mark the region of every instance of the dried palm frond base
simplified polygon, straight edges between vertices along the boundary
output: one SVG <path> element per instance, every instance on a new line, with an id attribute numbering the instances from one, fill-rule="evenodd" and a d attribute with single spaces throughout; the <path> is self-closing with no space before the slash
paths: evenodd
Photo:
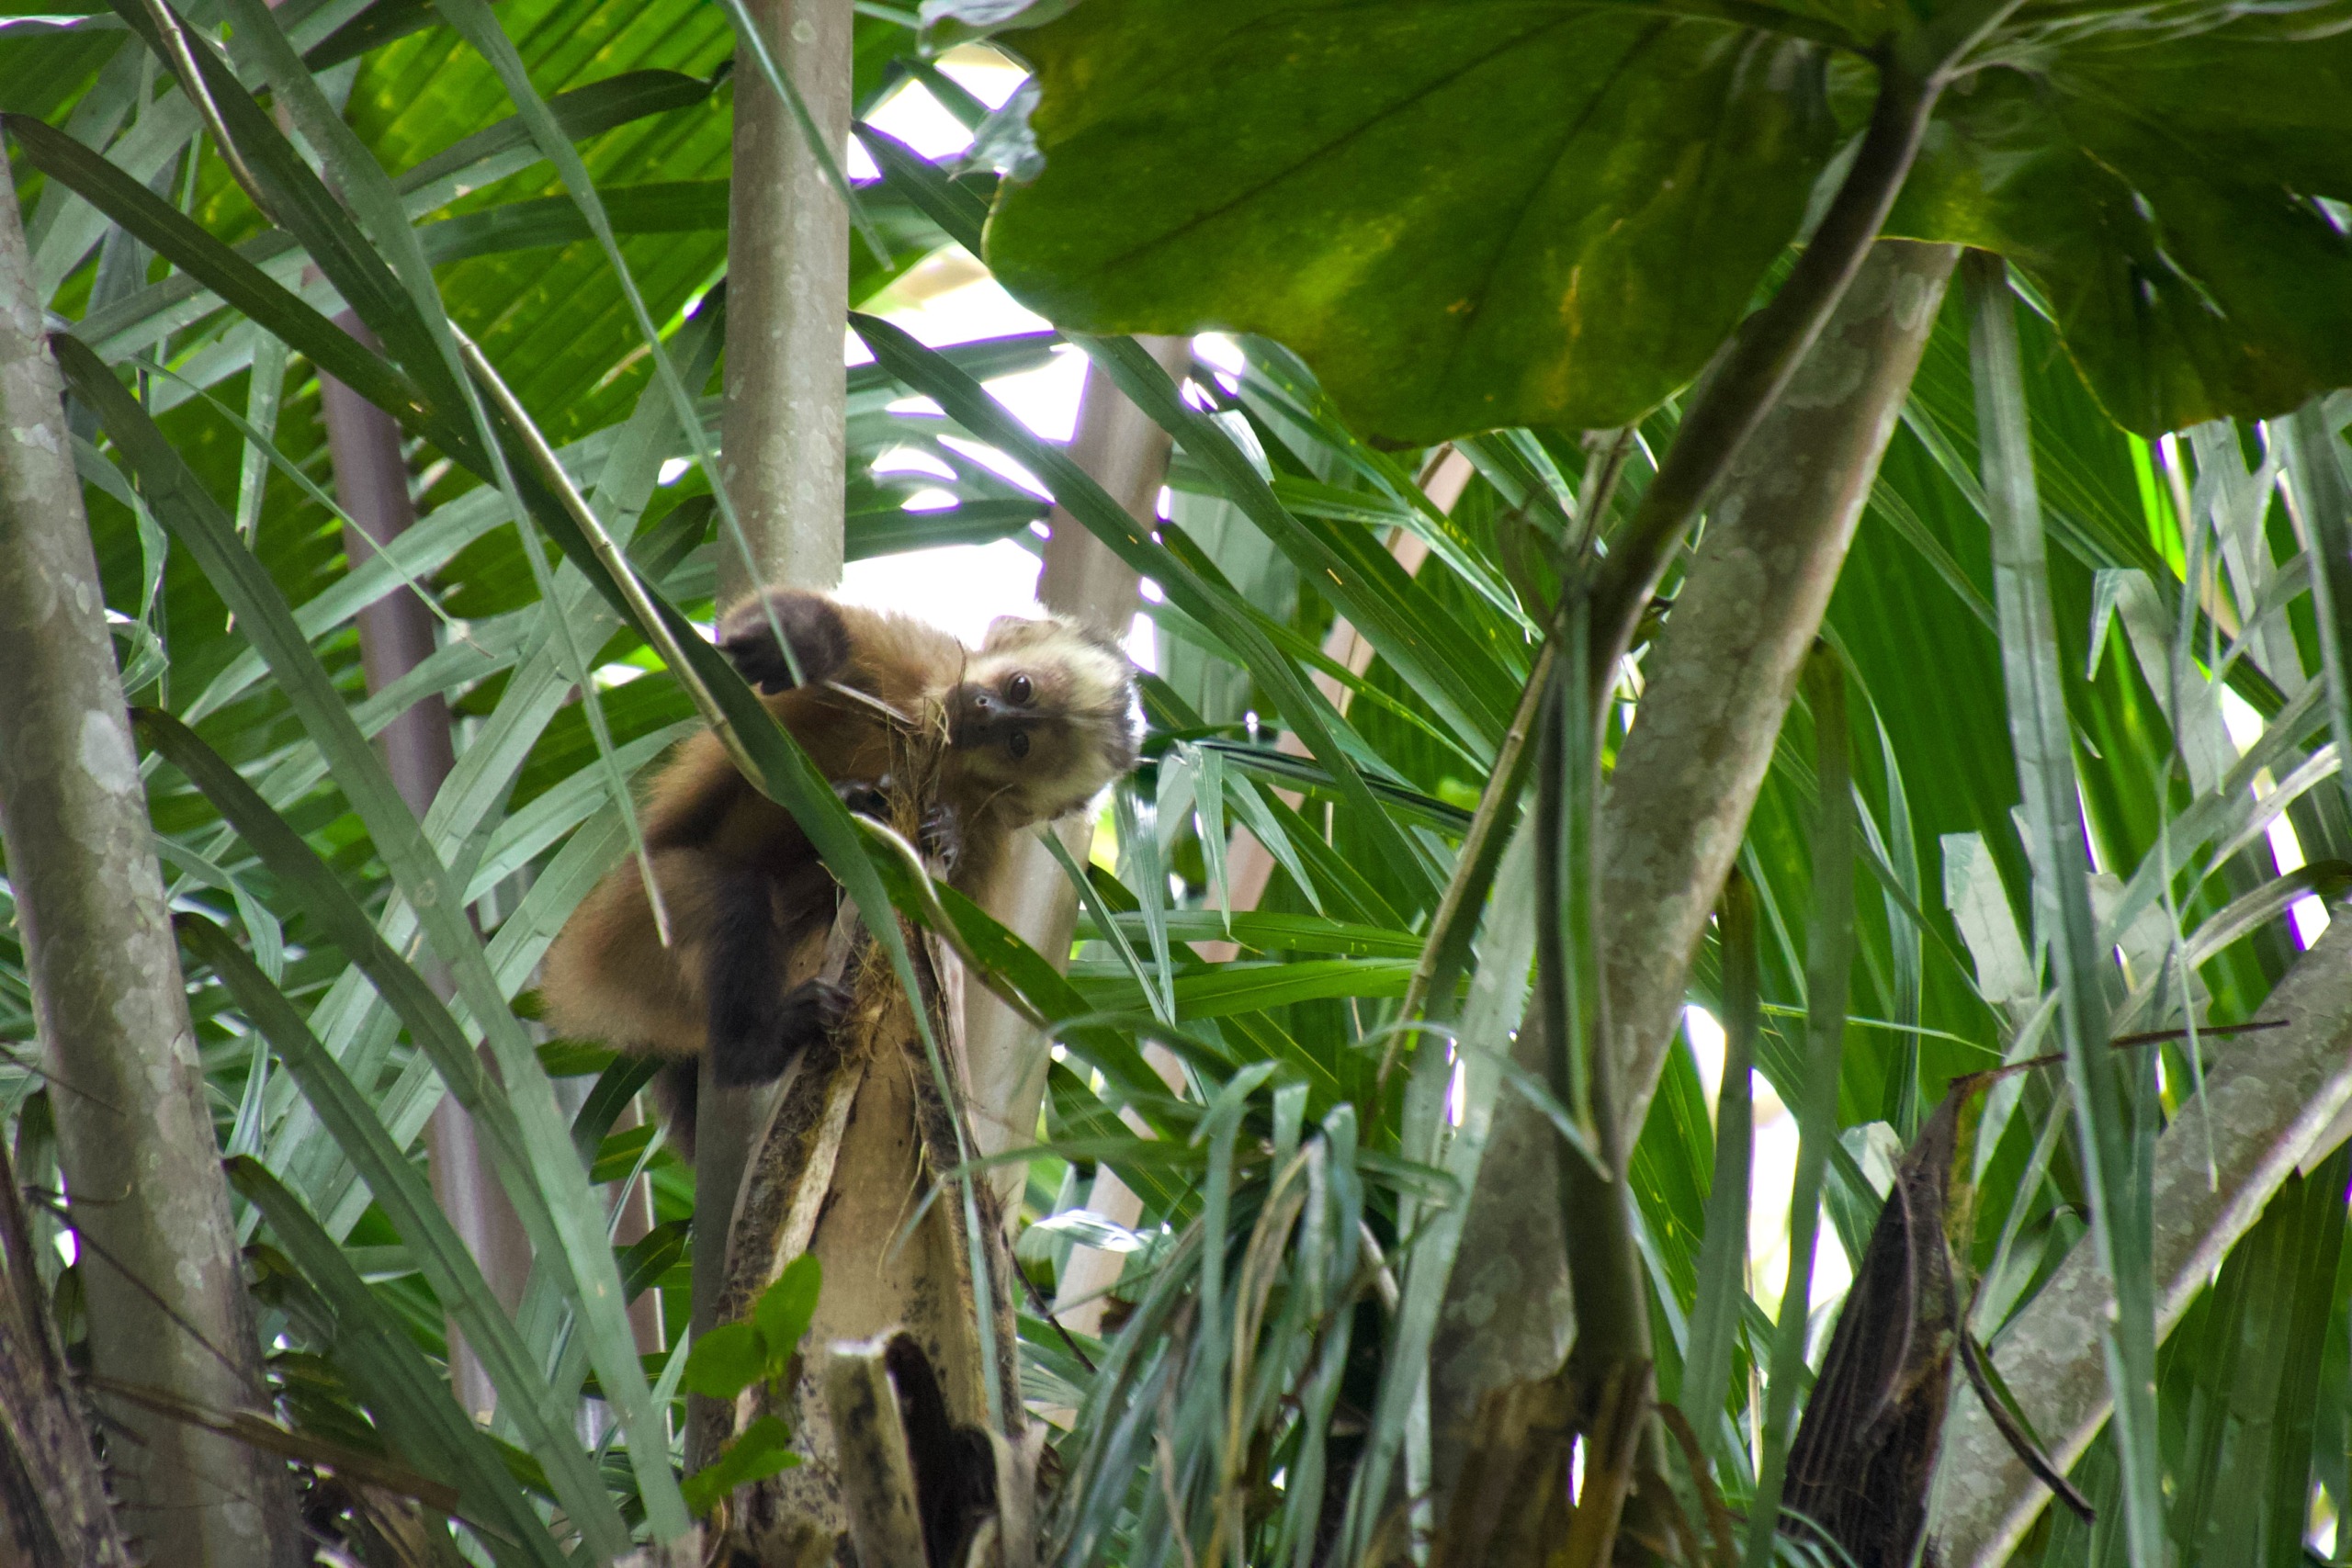
<path id="1" fill-rule="evenodd" d="M 823 1283 L 798 1380 L 775 1395 L 758 1384 L 732 1404 L 704 1404 L 710 1453 L 756 1417 L 779 1415 L 794 1430 L 800 1466 L 736 1491 L 720 1509 L 707 1561 L 771 1568 L 855 1560 L 869 1568 L 964 1568 L 968 1562 L 1026 1568 L 1034 1558 L 1035 1443 L 1024 1441 L 1008 1256 L 996 1199 L 987 1181 L 971 1183 L 986 1281 L 976 1280 L 963 1182 L 951 1177 L 968 1145 L 917 1024 L 918 1014 L 853 907 L 845 907 L 830 937 L 820 972 L 852 994 L 850 1010 L 828 1050 L 811 1050 L 795 1063 L 756 1144 L 736 1201 L 719 1322 L 739 1320 L 794 1258 L 808 1252 L 821 1261 Z M 929 1023 L 961 1102 L 960 972 L 922 932 L 902 925 Z M 905 837 L 922 820 L 920 757 L 897 775 L 917 786 L 893 794 L 891 810 Z M 1003 1408 L 989 1409 L 989 1359 Z"/>

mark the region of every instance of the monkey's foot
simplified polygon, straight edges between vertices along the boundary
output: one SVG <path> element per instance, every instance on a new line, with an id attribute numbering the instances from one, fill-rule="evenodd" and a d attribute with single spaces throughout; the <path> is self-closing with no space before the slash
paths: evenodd
<path id="1" fill-rule="evenodd" d="M 786 1063 L 806 1049 L 829 1043 L 848 1015 L 853 997 L 845 988 L 827 981 L 817 979 L 805 982 L 786 996 L 780 1008 L 776 1035 L 780 1055 Z"/>
<path id="2" fill-rule="evenodd" d="M 745 1020 L 712 1038 L 714 1077 L 720 1085 L 732 1088 L 769 1083 L 780 1077 L 805 1049 L 829 1042 L 846 1015 L 851 998 L 843 988 L 821 980 L 810 980 L 786 993 L 771 1011 L 759 1020 Z"/>

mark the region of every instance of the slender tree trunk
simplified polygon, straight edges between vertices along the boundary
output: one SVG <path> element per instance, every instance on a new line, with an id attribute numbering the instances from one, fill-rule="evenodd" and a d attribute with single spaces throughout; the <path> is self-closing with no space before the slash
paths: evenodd
<path id="1" fill-rule="evenodd" d="M 731 600 L 755 584 L 780 583 L 827 591 L 839 582 L 843 557 L 842 513 L 845 469 L 843 347 L 847 323 L 849 233 L 846 208 L 828 181 L 794 117 L 745 49 L 733 73 L 734 132 L 729 235 L 728 313 L 720 476 L 745 532 L 750 565 L 730 539 L 719 542 L 720 599 Z M 838 160 L 845 154 L 851 110 L 854 13 L 851 0 L 750 0 L 747 9 Z"/>
<path id="2" fill-rule="evenodd" d="M 787 105 L 779 100 L 745 49 L 734 76 L 735 130 L 731 175 L 720 481 L 742 529 L 740 542 L 723 527 L 718 547 L 719 599 L 723 604 L 759 585 L 776 584 L 827 591 L 838 586 L 843 559 L 848 232 L 847 209 L 829 186 Z M 693 1333 L 714 1327 L 729 1273 L 729 1237 L 751 1145 L 775 1097 L 771 1091 L 727 1089 L 716 1084 L 706 1055 L 697 1098 L 696 1222 L 692 1237 Z M 838 157 L 845 150 L 851 105 L 854 12 L 851 0 L 751 0 L 746 9 Z M 716 1428 L 695 1395 L 688 1401 L 687 1467 L 707 1463 L 706 1436 Z"/>
<path id="3" fill-rule="evenodd" d="M 1935 320 L 1957 254 L 1955 248 L 1882 240 L 1743 460 L 1736 464 L 1666 632 L 1647 663 L 1648 679 L 1604 807 L 1601 907 L 1613 916 L 1603 938 L 1609 1045 L 1625 1091 L 1620 1134 L 1628 1150 L 1642 1125 L 1683 1005 L 1687 974 L 1741 840 L 1787 709 Z"/>
<path id="4" fill-rule="evenodd" d="M 1245 830 L 1236 829 L 1227 854 L 1227 885 L 1233 910 L 1254 910 L 1271 879 L 1275 863 L 1271 852 Z M 1468 459 L 1448 446 L 1421 477 L 1419 487 L 1439 511 L 1450 513 L 1476 473 Z M 1370 640 L 1342 616 L 1335 619 L 1323 643 L 1323 654 L 1360 676 L 1369 669 L 1376 651 Z M 1387 548 L 1409 576 L 1417 574 L 1430 553 L 1425 540 L 1401 526 L 1391 531 Z M 1309 674 L 1314 686 L 1344 716 L 1353 693 L 1335 677 L 1317 670 Z M 1204 943 L 1202 953 L 1212 962 L 1226 962 L 1238 955 L 1238 949 L 1228 942 Z M 1277 739 L 1277 749 L 1286 754 L 1306 757 L 1306 749 L 1294 733 L 1285 731 Z M 1277 792 L 1295 807 L 1302 797 L 1290 792 Z"/>
<path id="5" fill-rule="evenodd" d="M 263 1396 L 255 1337 L 141 784 L 61 400 L 62 382 L 47 347 L 12 181 L 0 160 L 0 821 L 47 1067 L 54 1077 L 60 1158 L 81 1247 L 93 1370 L 101 1376 L 220 1413 L 258 1408 Z M 119 1439 L 109 1443 L 123 1520 L 152 1562 L 230 1567 L 298 1562 L 301 1544 L 284 1468 L 238 1443 L 122 1401 L 104 1402 Z"/>
<path id="6" fill-rule="evenodd" d="M 991 1154 L 1034 1143 L 1049 1057 L 1037 1032 L 985 989 L 966 987 L 967 1051 L 976 1133 L 983 1152 Z M 1073 458 L 1138 521 L 1154 517 L 1172 445 L 1168 434 L 1132 405 L 1102 374 L 1089 368 L 1070 449 Z M 1139 605 L 1138 573 L 1058 507 L 1051 515 L 1037 596 L 1045 607 L 1124 642 Z M 1076 897 L 1066 874 L 1044 845 L 1024 837 L 1017 840 L 983 901 L 989 911 L 1060 968 L 1066 964 L 1075 921 Z M 1190 341 L 1180 336 L 1141 339 L 1170 375 L 1181 378 L 1190 358 Z M 1095 821 L 1085 816 L 1051 826 L 1078 863 L 1085 863 L 1091 847 Z M 995 1178 L 999 1194 L 1015 1214 L 1026 1168 L 1008 1165 Z"/>
<path id="7" fill-rule="evenodd" d="M 356 569 L 417 521 L 399 429 L 388 414 L 333 378 L 320 375 L 321 399 L 339 502 L 350 520 L 343 531 L 348 562 Z M 430 1174 L 436 1199 L 510 1314 L 519 1305 L 531 1265 L 530 1247 L 518 1218 L 481 1149 L 470 1116 L 455 1100 L 445 1097 L 431 1115 L 425 1133 Z M 446 701 L 434 693 L 410 705 L 378 736 L 393 784 L 413 814 L 422 822 L 454 765 L 452 721 Z M 361 610 L 356 617 L 365 681 L 369 693 L 379 692 L 407 674 L 435 650 L 437 641 L 432 611 L 414 592 L 401 587 Z M 452 1322 L 447 1326 L 451 1383 L 465 1411 L 486 1424 L 495 1408 L 495 1388 Z M 372 348 L 378 345 L 356 314 L 345 311 L 337 324 Z M 427 977 L 446 999 L 452 988 L 437 963 L 431 963 Z"/>
<path id="8" fill-rule="evenodd" d="M 1601 935 L 1607 1043 L 1623 1099 L 1617 1147 L 1632 1148 L 1682 1008 L 1689 967 L 1741 839 L 1788 705 L 1934 320 L 1957 253 L 1951 248 L 1883 240 L 1726 482 L 1660 641 L 1644 662 L 1648 680 L 1601 811 Z M 1520 1097 L 1499 1104 L 1444 1311 L 1432 1372 L 1432 1422 L 1440 1493 L 1459 1474 L 1488 1393 L 1555 1373 L 1571 1341 L 1568 1253 L 1561 1216 L 1553 1132 Z"/>

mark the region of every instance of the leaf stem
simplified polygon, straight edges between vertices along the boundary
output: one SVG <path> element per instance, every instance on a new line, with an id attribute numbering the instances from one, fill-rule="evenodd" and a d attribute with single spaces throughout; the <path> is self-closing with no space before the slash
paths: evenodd
<path id="1" fill-rule="evenodd" d="M 1947 73 L 1942 66 L 1917 73 L 1896 64 L 1892 49 L 1880 58 L 1881 85 L 1873 113 L 1849 173 L 1796 265 L 1770 302 L 1743 323 L 1685 416 L 1668 456 L 1601 568 L 1594 594 L 1590 680 L 1605 693 L 1676 547 L 1792 378 L 1861 266 L 1910 169 Z"/>
<path id="2" fill-rule="evenodd" d="M 1468 944 L 1474 934 L 1507 837 L 1495 832 L 1523 787 L 1530 756 L 1526 745 L 1535 730 L 1564 635 L 1562 616 L 1568 605 L 1566 591 L 1547 618 L 1551 626 L 1495 756 L 1492 770 L 1459 850 L 1453 870 L 1428 928 L 1429 935 L 1396 1018 L 1408 1023 L 1420 1016 L 1430 996 L 1448 996 L 1468 961 Z M 1634 443 L 1628 427 L 1596 452 L 1577 508 L 1581 549 L 1598 536 Z M 1393 1034 L 1383 1055 L 1375 1083 L 1383 1089 L 1398 1060 L 1408 1030 Z"/>

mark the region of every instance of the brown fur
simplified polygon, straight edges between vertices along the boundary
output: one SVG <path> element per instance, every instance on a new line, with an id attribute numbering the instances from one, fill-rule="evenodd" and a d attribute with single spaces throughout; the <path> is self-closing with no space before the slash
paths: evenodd
<path id="1" fill-rule="evenodd" d="M 951 884 L 977 897 L 1016 830 L 1079 808 L 1136 762 L 1133 672 L 1116 649 L 1068 621 L 999 619 L 978 652 L 912 617 L 848 606 L 812 593 L 778 590 L 757 597 L 721 618 L 718 645 L 763 691 L 763 702 L 845 796 L 881 791 L 911 802 L 933 848 L 951 860 Z M 685 740 L 650 788 L 639 820 L 669 921 L 672 944 L 662 945 L 636 863 L 616 867 L 581 904 L 545 958 L 542 989 L 548 1021 L 561 1032 L 689 1065 L 718 1040 L 717 1067 L 722 1082 L 771 1080 L 837 1013 L 840 997 L 806 982 L 835 909 L 837 886 L 794 818 L 744 779 L 713 734 Z M 691 1140 L 691 1066 L 665 1086 L 680 1141 Z M 796 685 L 775 637 L 780 626 L 803 679 Z M 1017 678 L 1026 678 L 1028 702 L 1012 703 Z"/>

